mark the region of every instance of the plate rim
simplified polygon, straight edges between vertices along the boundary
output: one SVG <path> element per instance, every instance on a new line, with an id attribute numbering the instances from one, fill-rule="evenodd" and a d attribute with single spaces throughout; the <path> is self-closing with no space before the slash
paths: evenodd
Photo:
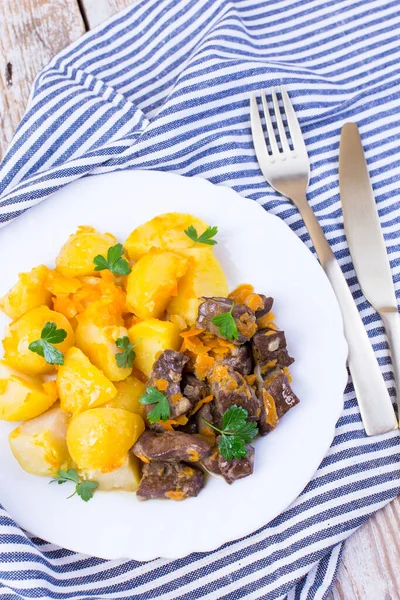
<path id="1" fill-rule="evenodd" d="M 54 195 L 58 195 L 62 192 L 85 182 L 89 182 L 99 178 L 113 178 L 137 176 L 164 177 L 174 179 L 196 180 L 196 185 L 201 185 L 205 188 L 211 186 L 231 195 L 232 201 L 241 202 L 253 206 L 252 210 L 259 210 L 263 214 L 263 218 L 269 218 L 279 227 L 284 227 L 293 240 L 297 240 L 298 247 L 302 246 L 306 251 L 311 252 L 288 225 L 279 217 L 266 211 L 258 202 L 242 196 L 228 186 L 216 185 L 201 177 L 187 177 L 173 173 L 161 171 L 133 170 L 121 170 L 115 172 L 90 176 L 76 181 L 58 191 L 42 203 L 46 204 L 54 199 Z M 255 529 L 253 525 L 235 529 L 235 534 L 231 536 L 223 535 L 211 545 L 194 544 L 195 539 L 179 552 L 174 552 L 172 557 L 163 552 L 162 558 L 177 559 L 182 558 L 194 552 L 213 552 L 225 544 L 240 540 L 252 534 L 266 526 L 275 518 L 283 512 L 296 500 L 313 476 L 330 447 L 335 435 L 335 425 L 343 411 L 343 402 L 339 408 L 339 401 L 335 424 L 330 425 L 329 444 L 325 450 L 317 455 L 307 471 L 307 477 L 304 475 L 304 483 L 298 485 L 294 496 L 272 517 Z M 132 559 L 141 562 L 155 559 L 154 554 L 137 553 L 130 552 L 128 556 L 122 556 L 116 552 L 111 552 L 106 556 L 95 555 L 90 552 L 72 547 L 63 543 L 63 547 L 72 551 L 108 559 Z M 341 381 L 338 385 L 342 391 L 342 397 L 348 380 L 348 375 L 346 365 L 347 354 L 348 350 L 342 326 L 340 333 L 343 356 L 343 361 Z M 46 535 L 46 540 L 53 544 L 60 545 L 56 538 Z M 322 276 L 328 281 L 322 267 L 315 258 L 311 256 L 319 268 Z M 330 287 L 332 301 L 336 304 L 338 315 L 340 311 L 333 291 Z M 30 526 L 29 531 L 34 535 L 41 538 L 42 534 Z M 35 211 L 36 206 L 27 212 Z M 169 212 L 167 206 L 165 212 Z M 83 186 L 91 184 L 84 183 Z M 243 523 L 247 523 L 244 518 Z M 242 530 L 239 534 L 238 529 Z"/>

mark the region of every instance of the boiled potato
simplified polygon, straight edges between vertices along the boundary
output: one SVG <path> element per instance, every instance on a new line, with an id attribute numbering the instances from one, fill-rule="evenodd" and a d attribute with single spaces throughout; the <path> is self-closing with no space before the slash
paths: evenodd
<path id="1" fill-rule="evenodd" d="M 45 324 L 49 322 L 55 323 L 58 329 L 63 329 L 68 333 L 63 342 L 55 344 L 56 348 L 64 354 L 75 342 L 75 338 L 73 330 L 69 322 L 65 316 L 51 310 L 46 306 L 41 306 L 28 312 L 18 319 L 10 324 L 3 340 L 4 354 L 4 358 L 10 365 L 24 373 L 35 375 L 50 373 L 55 372 L 55 365 L 48 364 L 42 356 L 28 349 L 30 343 L 40 339 L 42 330 Z"/>
<path id="2" fill-rule="evenodd" d="M 77 278 L 63 275 L 59 272 L 55 270 L 48 271 L 46 282 L 46 287 L 50 293 L 56 296 L 65 296 L 76 293 L 82 287 L 83 283 Z"/>
<path id="3" fill-rule="evenodd" d="M 178 315 L 184 319 L 188 325 L 193 325 L 197 319 L 198 309 L 201 297 L 226 297 L 229 293 L 227 280 L 221 265 L 213 253 L 206 248 L 197 247 L 188 249 L 184 251 L 185 255 L 190 259 L 191 264 L 186 275 L 179 281 L 178 288 L 178 293 L 169 303 L 167 310 L 170 315 Z"/>
<path id="4" fill-rule="evenodd" d="M 92 312 L 90 309 L 78 317 L 78 324 L 75 331 L 76 340 L 76 344 L 88 357 L 93 365 L 101 369 L 106 377 L 112 381 L 122 381 L 132 373 L 132 366 L 123 367 L 119 367 L 116 361 L 116 354 L 121 352 L 116 343 L 117 338 L 128 337 L 128 331 L 124 326 L 115 324 L 112 316 L 95 321 L 92 317 Z"/>
<path id="5" fill-rule="evenodd" d="M 69 425 L 67 433 L 67 443 L 70 455 L 79 469 L 101 470 L 103 472 L 109 472 L 122 466 L 126 460 L 127 453 L 145 429 L 144 421 L 140 416 L 121 409 L 100 407 L 88 410 L 73 417 Z"/>
<path id="6" fill-rule="evenodd" d="M 131 376 L 123 381 L 115 382 L 115 386 L 117 390 L 117 395 L 103 406 L 123 409 L 140 415 L 144 418 L 145 414 L 143 405 L 139 401 L 144 394 L 147 386 L 136 377 Z"/>
<path id="7" fill-rule="evenodd" d="M 127 304 L 128 310 L 134 313 L 141 319 L 147 319 L 151 317 L 157 318 L 162 316 L 171 297 L 177 295 L 178 281 L 187 271 L 190 261 L 176 253 L 153 249 L 139 260 L 133 267 L 127 282 Z"/>
<path id="8" fill-rule="evenodd" d="M 9 441 L 12 453 L 23 469 L 29 473 L 36 475 L 49 476 L 55 476 L 60 469 L 65 470 L 70 468 L 72 464 L 68 451 L 66 441 L 66 436 L 69 419 L 68 415 L 58 407 L 54 407 L 40 416 L 23 423 L 11 432 L 9 436 Z"/>
<path id="9" fill-rule="evenodd" d="M 193 242 L 184 232 L 192 224 L 200 236 L 204 231 L 208 225 L 202 220 L 189 214 L 177 213 L 167 213 L 158 216 L 143 224 L 136 228 L 128 237 L 124 245 L 131 259 L 138 260 L 153 248 L 158 248 L 163 250 L 178 251 L 193 246 Z"/>
<path id="10" fill-rule="evenodd" d="M 64 364 L 59 369 L 56 380 L 60 401 L 61 408 L 70 413 L 77 413 L 100 405 L 110 400 L 115 396 L 117 392 L 114 386 L 97 367 L 93 365 L 81 350 L 75 347 L 71 347 L 65 355 Z"/>
<path id="11" fill-rule="evenodd" d="M 179 350 L 181 344 L 180 331 L 179 327 L 174 323 L 151 318 L 140 322 L 132 326 L 128 331 L 128 335 L 132 344 L 138 344 L 135 348 L 136 357 L 133 363 L 135 367 L 141 371 L 146 375 L 149 376 L 157 354 L 165 349 Z"/>
<path id="12" fill-rule="evenodd" d="M 137 457 L 130 453 L 128 453 L 126 460 L 122 466 L 110 472 L 104 472 L 100 469 L 79 469 L 79 475 L 82 480 L 96 481 L 99 485 L 98 489 L 107 491 L 114 490 L 122 490 L 132 492 L 136 491 L 139 485 L 141 477 L 141 462 Z"/>
<path id="13" fill-rule="evenodd" d="M 60 251 L 56 259 L 56 269 L 63 275 L 73 277 L 89 275 L 93 275 L 96 273 L 94 269 L 95 266 L 93 261 L 95 256 L 99 255 L 107 256 L 108 249 L 116 244 L 116 240 L 114 236 L 108 233 L 103 234 L 88 226 L 82 226 L 77 229 L 76 233 L 71 235 Z"/>
<path id="14" fill-rule="evenodd" d="M 45 286 L 48 270 L 44 265 L 33 268 L 29 273 L 20 273 L 18 277 L 18 281 L 3 298 L 0 299 L 0 309 L 9 317 L 14 320 L 18 319 L 27 312 L 40 306 L 45 305 L 50 305 L 51 295 Z"/>
<path id="15" fill-rule="evenodd" d="M 92 276 L 78 278 L 67 278 L 73 281 L 79 281 L 80 287 L 76 292 L 65 294 L 61 293 L 57 296 L 53 298 L 54 309 L 63 314 L 69 319 L 73 319 L 76 315 L 91 309 L 94 319 L 97 314 L 106 311 L 121 319 L 122 312 L 126 312 L 126 294 L 123 288 L 116 283 L 113 276 L 109 270 L 100 271 L 100 277 Z"/>
<path id="16" fill-rule="evenodd" d="M 54 381 L 43 383 L 38 379 L 18 372 L 1 359 L 0 364 L 0 420 L 15 421 L 31 419 L 43 413 L 55 403 L 57 399 L 57 389 Z"/>

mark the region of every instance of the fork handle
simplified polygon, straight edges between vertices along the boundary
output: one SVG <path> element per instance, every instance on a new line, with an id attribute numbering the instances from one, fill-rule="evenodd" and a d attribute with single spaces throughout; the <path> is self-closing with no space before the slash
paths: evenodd
<path id="1" fill-rule="evenodd" d="M 398 427 L 397 421 L 392 403 L 377 361 L 366 331 L 354 300 L 345 278 L 322 229 L 312 209 L 304 197 L 294 199 L 308 230 L 321 264 L 333 288 L 342 313 L 345 335 L 349 348 L 348 362 L 365 430 L 368 436 L 377 435 L 392 431 Z"/>

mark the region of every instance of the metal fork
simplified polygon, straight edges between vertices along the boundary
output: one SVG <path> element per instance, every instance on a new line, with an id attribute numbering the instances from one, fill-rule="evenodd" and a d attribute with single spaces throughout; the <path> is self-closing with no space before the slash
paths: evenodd
<path id="1" fill-rule="evenodd" d="M 345 278 L 314 213 L 307 201 L 306 194 L 310 176 L 310 167 L 306 147 L 296 115 L 286 90 L 280 87 L 284 111 L 292 142 L 293 151 L 290 147 L 276 93 L 271 90 L 274 110 L 269 110 L 265 93 L 261 90 L 261 96 L 266 127 L 264 132 L 256 95 L 251 96 L 250 104 L 251 124 L 254 146 L 260 168 L 267 182 L 277 191 L 291 200 L 298 209 L 308 230 L 321 264 L 334 290 L 342 313 L 345 335 L 349 349 L 348 362 L 363 422 L 367 435 L 375 435 L 382 434 L 397 428 L 397 421 L 389 395 L 367 334 Z M 281 147 L 279 148 L 271 116 L 275 116 Z M 267 137 L 271 151 L 267 148 L 266 137 Z"/>

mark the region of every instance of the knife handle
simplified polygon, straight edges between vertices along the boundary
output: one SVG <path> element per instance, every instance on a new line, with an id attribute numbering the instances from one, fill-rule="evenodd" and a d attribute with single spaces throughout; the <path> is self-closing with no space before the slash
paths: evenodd
<path id="1" fill-rule="evenodd" d="M 400 316 L 396 308 L 389 309 L 380 311 L 379 312 L 384 325 L 388 340 L 392 363 L 398 406 L 400 401 Z"/>
<path id="2" fill-rule="evenodd" d="M 392 403 L 372 347 L 356 305 L 346 280 L 321 227 L 312 209 L 309 205 L 304 194 L 304 197 L 293 199 L 299 210 L 312 240 L 321 264 L 332 286 L 342 313 L 344 328 L 344 333 L 349 347 L 348 362 L 365 430 L 368 436 L 384 434 L 397 428 L 397 421 Z"/>

